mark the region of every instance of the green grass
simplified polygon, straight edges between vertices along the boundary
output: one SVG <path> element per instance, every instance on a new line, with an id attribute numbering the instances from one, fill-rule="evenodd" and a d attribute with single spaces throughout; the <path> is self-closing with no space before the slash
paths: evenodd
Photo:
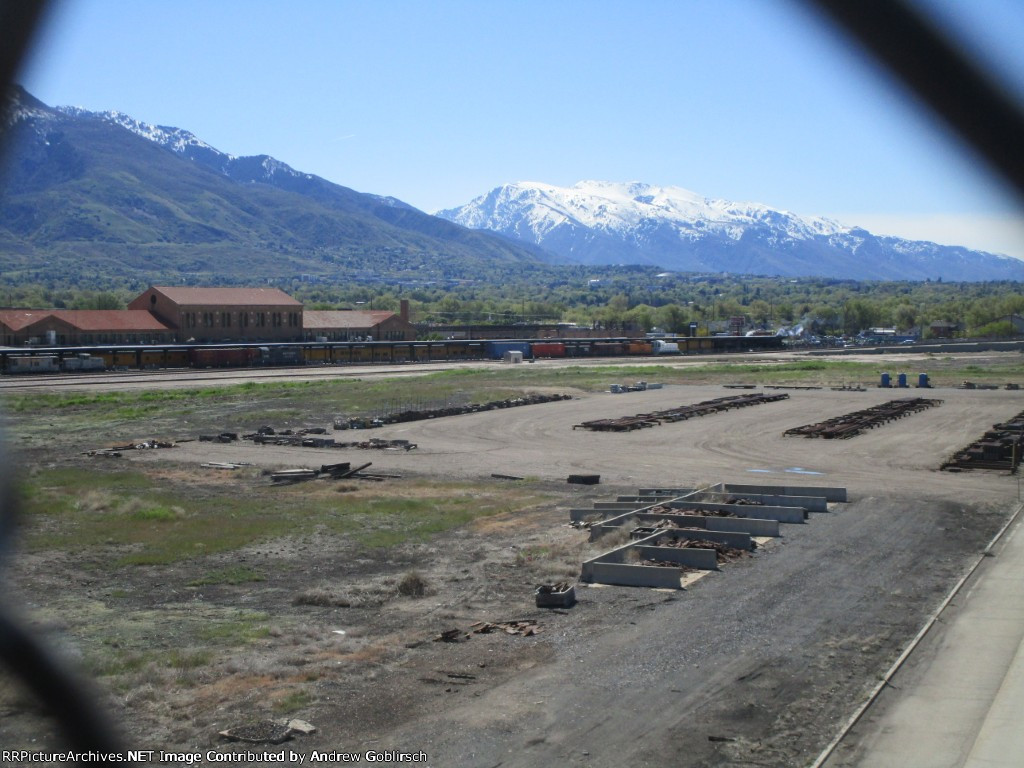
<path id="1" fill-rule="evenodd" d="M 293 713 L 305 707 L 313 701 L 313 696 L 306 691 L 301 690 L 292 693 L 274 703 L 273 707 L 275 711 L 281 714 L 288 714 Z"/>
<path id="2" fill-rule="evenodd" d="M 197 638 L 206 643 L 219 646 L 234 647 L 247 644 L 254 641 L 269 636 L 269 629 L 265 623 L 269 618 L 269 614 L 257 612 L 246 613 L 241 611 L 238 615 L 218 620 L 213 620 L 206 623 L 198 629 Z"/>
<path id="3" fill-rule="evenodd" d="M 367 548 L 386 547 L 425 539 L 478 518 L 540 503 L 541 496 L 524 491 L 510 502 L 500 485 L 422 483 L 413 494 L 402 487 L 362 489 L 341 496 L 330 483 L 300 484 L 286 488 L 271 487 L 251 477 L 240 477 L 226 485 L 200 486 L 152 479 L 139 472 L 104 471 L 100 469 L 64 468 L 39 472 L 22 481 L 26 547 L 31 551 L 57 550 L 78 556 L 105 550 L 95 567 L 112 568 L 169 564 L 234 550 L 288 534 L 305 535 L 323 531 L 350 536 Z M 193 586 L 246 583 L 262 580 L 263 574 L 243 566 L 231 566 L 206 572 L 189 583 Z"/>
<path id="4" fill-rule="evenodd" d="M 263 574 L 256 570 L 245 566 L 231 566 L 225 568 L 209 571 L 202 576 L 188 582 L 189 586 L 197 586 L 219 585 L 224 584 L 235 585 L 265 581 Z"/>

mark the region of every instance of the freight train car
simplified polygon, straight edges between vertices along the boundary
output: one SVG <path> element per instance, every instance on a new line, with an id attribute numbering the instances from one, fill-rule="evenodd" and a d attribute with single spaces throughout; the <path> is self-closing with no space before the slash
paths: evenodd
<path id="1" fill-rule="evenodd" d="M 256 364 L 259 359 L 259 350 L 255 348 L 192 348 L 188 350 L 189 364 L 194 368 L 247 367 Z"/>
<path id="2" fill-rule="evenodd" d="M 60 372 L 59 361 L 56 355 L 30 355 L 28 356 L 8 356 L 7 361 L 7 372 L 14 374 L 53 373 Z"/>
<path id="3" fill-rule="evenodd" d="M 531 353 L 533 358 L 560 358 L 566 356 L 566 345 L 561 342 L 533 342 L 531 345 Z"/>
<path id="4" fill-rule="evenodd" d="M 529 358 L 531 355 L 531 343 L 527 341 L 509 340 L 502 340 L 498 341 L 487 341 L 484 348 L 486 357 L 490 359 L 503 359 L 506 353 L 511 352 L 517 352 L 522 354 L 523 358 Z"/>
<path id="5" fill-rule="evenodd" d="M 261 346 L 258 350 L 258 364 L 265 366 L 294 366 L 306 364 L 305 350 L 296 346 Z"/>
<path id="6" fill-rule="evenodd" d="M 77 371 L 85 372 L 92 371 L 101 371 L 106 369 L 106 364 L 102 357 L 93 356 L 87 353 L 80 353 L 64 358 L 61 362 L 61 369 L 68 372 Z"/>

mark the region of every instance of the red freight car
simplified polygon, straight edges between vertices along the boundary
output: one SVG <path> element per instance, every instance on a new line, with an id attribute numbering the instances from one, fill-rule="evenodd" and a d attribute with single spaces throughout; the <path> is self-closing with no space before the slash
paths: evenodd
<path id="1" fill-rule="evenodd" d="M 245 367 L 254 365 L 259 359 L 259 349 L 255 348 L 194 348 L 189 350 L 189 362 L 192 367 L 199 368 L 230 367 Z"/>
<path id="2" fill-rule="evenodd" d="M 531 353 L 534 358 L 545 358 L 566 357 L 566 345 L 561 342 L 535 342 L 531 344 Z"/>

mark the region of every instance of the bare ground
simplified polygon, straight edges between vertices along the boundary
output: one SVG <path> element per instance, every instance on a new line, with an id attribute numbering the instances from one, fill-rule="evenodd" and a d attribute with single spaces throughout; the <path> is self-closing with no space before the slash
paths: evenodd
<path id="1" fill-rule="evenodd" d="M 285 745 L 284 749 L 425 751 L 434 766 L 666 765 L 719 766 L 808 764 L 873 685 L 1006 517 L 1016 496 L 1016 479 L 987 473 L 939 473 L 940 460 L 1023 408 L 1019 392 L 932 390 L 945 404 L 844 442 L 782 438 L 783 430 L 915 392 L 792 391 L 790 400 L 624 434 L 596 434 L 571 427 L 586 419 L 626 415 L 723 396 L 731 391 L 706 385 L 619 395 L 581 395 L 579 400 L 383 428 L 371 436 L 409 439 L 421 446 L 414 452 L 343 451 L 190 443 L 165 451 L 141 451 L 126 460 L 153 472 L 195 473 L 201 461 L 249 461 L 261 466 L 317 466 L 330 460 L 374 461 L 374 468 L 405 475 L 394 486 L 437 476 L 494 485 L 493 471 L 528 478 L 504 483 L 513 496 L 525 488 L 555 500 L 511 515 L 491 516 L 416 544 L 367 549 L 343 534 L 284 535 L 262 544 L 170 565 L 103 569 L 103 550 L 79 558 L 52 551 L 19 555 L 9 575 L 34 622 L 73 657 L 87 657 L 106 642 L 154 651 L 140 658 L 109 649 L 127 668 L 98 671 L 103 700 L 133 748 L 238 751 L 216 735 L 221 729 L 258 718 L 298 716 L 317 725 L 318 732 Z M 785 531 L 772 545 L 677 592 L 611 587 L 580 587 L 580 603 L 569 611 L 543 611 L 532 606 L 533 585 L 578 574 L 579 561 L 601 549 L 586 542 L 587 533 L 567 527 L 565 509 L 649 485 L 688 485 L 716 481 L 847 486 L 852 501 Z M 0 690 L 0 737 L 6 748 L 39 748 L 61 743 L 51 722 L 21 692 L 9 685 Z M 536 619 L 542 631 L 534 637 L 469 633 L 473 622 Z M 263 581 L 193 585 L 197 571 L 257 567 Z M 587 490 L 564 485 L 564 476 L 577 471 L 601 473 L 602 485 Z M 402 596 L 398 585 L 414 571 L 428 587 L 424 596 Z M 434 642 L 441 632 L 455 627 L 470 635 L 460 643 Z M 212 616 L 235 636 L 202 635 Z M 199 655 L 169 667 L 161 660 L 183 649 Z"/>

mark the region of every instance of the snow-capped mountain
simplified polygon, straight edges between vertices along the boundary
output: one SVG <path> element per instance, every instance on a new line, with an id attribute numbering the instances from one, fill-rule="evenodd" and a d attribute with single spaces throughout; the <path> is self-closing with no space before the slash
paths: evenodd
<path id="1" fill-rule="evenodd" d="M 681 271 L 867 279 L 1024 280 L 1024 261 L 959 247 L 871 234 L 866 230 L 818 217 L 800 216 L 761 204 L 709 199 L 679 187 L 662 187 L 636 182 L 582 181 L 569 188 L 534 182 L 503 185 L 459 208 L 439 211 L 436 215 L 471 228 L 490 230 L 537 245 L 574 262 L 588 264 L 643 263 Z"/>

